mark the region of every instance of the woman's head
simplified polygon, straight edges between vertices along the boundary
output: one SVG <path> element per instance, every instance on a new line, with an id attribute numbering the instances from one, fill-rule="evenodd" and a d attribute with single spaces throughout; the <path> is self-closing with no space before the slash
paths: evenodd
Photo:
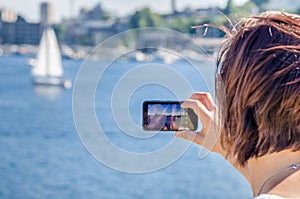
<path id="1" fill-rule="evenodd" d="M 268 153 L 277 152 L 287 149 L 296 150 L 300 150 L 300 16 L 281 12 L 268 11 L 263 13 L 257 17 L 252 17 L 241 23 L 233 33 L 227 33 L 228 39 L 220 54 L 218 62 L 218 68 L 221 80 L 224 86 L 226 104 L 224 108 L 224 127 L 221 134 L 221 141 L 224 147 L 235 155 L 240 164 L 244 165 L 248 159 L 262 156 Z"/>

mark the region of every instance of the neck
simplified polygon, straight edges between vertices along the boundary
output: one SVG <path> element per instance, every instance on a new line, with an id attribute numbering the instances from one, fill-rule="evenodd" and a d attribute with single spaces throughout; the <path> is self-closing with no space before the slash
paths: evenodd
<path id="1" fill-rule="evenodd" d="M 268 179 L 270 176 L 275 175 L 268 180 L 267 180 L 260 194 L 267 193 L 271 190 L 275 189 L 277 185 L 284 181 L 289 180 L 287 179 L 294 171 L 290 170 L 284 171 L 277 175 L 276 172 L 289 167 L 294 164 L 300 163 L 300 151 L 294 152 L 290 150 L 286 150 L 276 153 L 268 154 L 258 158 L 252 159 L 248 161 L 249 181 L 252 187 L 253 195 L 256 196 L 267 178 Z M 294 184 L 292 183 L 288 186 L 292 189 L 294 185 L 297 190 L 300 184 Z M 300 181 L 300 179 L 297 180 Z"/>

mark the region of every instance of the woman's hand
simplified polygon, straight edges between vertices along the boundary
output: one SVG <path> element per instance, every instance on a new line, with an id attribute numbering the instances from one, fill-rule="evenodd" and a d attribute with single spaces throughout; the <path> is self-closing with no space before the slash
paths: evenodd
<path id="1" fill-rule="evenodd" d="M 229 154 L 225 150 L 220 143 L 221 123 L 219 117 L 219 113 L 213 100 L 210 94 L 206 92 L 197 92 L 192 95 L 189 99 L 185 101 L 182 105 L 183 108 L 189 108 L 193 109 L 200 119 L 202 124 L 202 128 L 199 132 L 187 131 L 179 131 L 175 132 L 175 136 L 188 140 L 193 141 L 193 142 L 202 146 L 213 152 L 217 153 L 225 157 L 236 169 L 240 171 L 243 176 L 249 181 L 249 175 L 247 166 L 241 167 L 237 163 L 236 158 Z"/>
<path id="2" fill-rule="evenodd" d="M 221 146 L 219 139 L 220 135 L 220 122 L 217 116 L 218 112 L 215 104 L 210 94 L 206 92 L 198 92 L 195 93 L 181 105 L 183 109 L 184 108 L 189 108 L 193 109 L 201 121 L 202 127 L 201 131 L 197 132 L 191 131 L 181 131 L 175 132 L 175 136 L 191 141 L 204 147 L 211 151 L 218 153 L 224 156 L 227 155 Z"/>

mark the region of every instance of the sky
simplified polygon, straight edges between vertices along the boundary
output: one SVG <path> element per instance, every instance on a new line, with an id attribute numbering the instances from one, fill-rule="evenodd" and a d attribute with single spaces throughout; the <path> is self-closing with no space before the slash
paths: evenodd
<path id="1" fill-rule="evenodd" d="M 110 12 L 114 15 L 120 16 L 124 16 L 133 12 L 134 10 L 145 7 L 150 7 L 153 11 L 161 13 L 167 13 L 171 11 L 171 0 L 47 0 L 50 2 L 54 5 L 54 9 L 55 21 L 58 22 L 63 18 L 67 18 L 72 15 L 75 16 L 79 13 L 80 8 L 91 8 L 100 2 L 104 9 Z M 0 8 L 6 8 L 19 14 L 24 17 L 27 21 L 34 22 L 38 22 L 40 17 L 39 4 L 42 2 L 47 1 L 45 0 L 0 0 Z M 182 9 L 188 6 L 197 8 L 201 7 L 222 6 L 226 5 L 227 0 L 177 0 L 177 9 Z M 236 4 L 242 4 L 247 0 L 235 0 Z M 70 5 L 72 5 L 73 9 L 69 9 L 72 7 Z M 69 2 L 73 2 L 72 4 Z"/>

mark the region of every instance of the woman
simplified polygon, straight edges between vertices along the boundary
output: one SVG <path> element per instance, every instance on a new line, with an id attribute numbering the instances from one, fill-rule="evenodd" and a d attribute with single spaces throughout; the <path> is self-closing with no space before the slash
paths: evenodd
<path id="1" fill-rule="evenodd" d="M 224 98 L 222 98 L 220 89 L 217 89 L 217 98 L 226 100 L 224 105 L 217 109 L 209 93 L 195 93 L 182 104 L 182 108 L 192 108 L 199 117 L 202 124 L 202 130 L 198 132 L 183 131 L 175 133 L 175 136 L 192 141 L 222 155 L 239 170 L 251 185 L 254 197 L 258 199 L 267 198 L 300 198 L 300 73 L 300 16 L 283 12 L 267 11 L 258 16 L 249 18 L 231 33 L 227 32 L 228 39 L 219 56 L 217 66 L 220 82 L 216 82 L 217 87 L 224 86 Z M 222 110 L 221 119 L 217 119 L 218 110 Z"/>

